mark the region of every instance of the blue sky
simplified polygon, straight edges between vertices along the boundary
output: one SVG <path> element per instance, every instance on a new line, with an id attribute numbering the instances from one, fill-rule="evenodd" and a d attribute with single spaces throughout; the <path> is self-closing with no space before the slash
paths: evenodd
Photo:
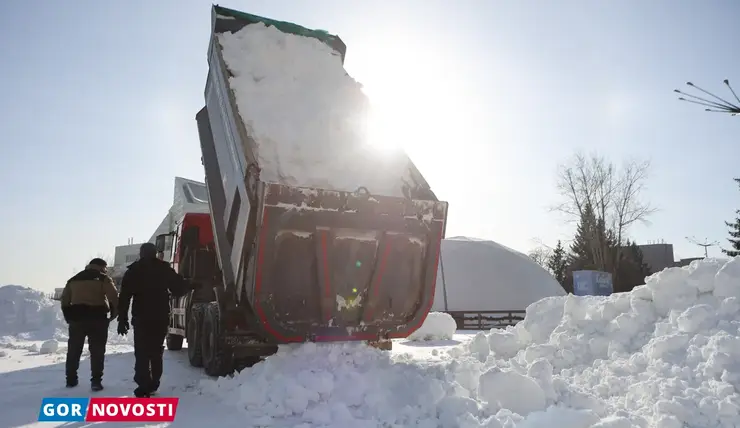
<path id="1" fill-rule="evenodd" d="M 287 1 L 230 1 L 221 5 L 338 33 L 348 45 L 346 69 L 363 83 L 377 110 L 401 118 L 393 130 L 441 198 L 451 202 L 448 236 L 467 235 L 492 239 L 524 252 L 535 246 L 534 238 L 550 244 L 569 235 L 570 227 L 546 208 L 558 200 L 553 182 L 557 164 L 577 150 L 597 151 L 617 161 L 628 155 L 649 158 L 654 165 L 645 196 L 660 209 L 649 226 L 635 227 L 630 234 L 639 242 L 661 239 L 673 243 L 677 257 L 697 256 L 702 251 L 685 240 L 686 235 L 725 241 L 727 221 L 740 206 L 740 193 L 731 178 L 740 175 L 740 118 L 702 112 L 702 108 L 677 101 L 671 90 L 690 80 L 725 96 L 721 81 L 728 77 L 740 90 L 740 57 L 738 53 L 740 3 L 731 0 L 704 2 L 667 0 L 650 2 L 424 0 L 360 2 L 343 0 Z M 211 2 L 201 0 L 36 2 L 0 2 L 0 208 L 3 242 L 0 246 L 0 284 L 14 283 L 47 289 L 62 286 L 74 270 L 99 253 L 112 255 L 115 245 L 148 239 L 170 206 L 174 175 L 203 180 L 194 114 L 202 107 Z"/>

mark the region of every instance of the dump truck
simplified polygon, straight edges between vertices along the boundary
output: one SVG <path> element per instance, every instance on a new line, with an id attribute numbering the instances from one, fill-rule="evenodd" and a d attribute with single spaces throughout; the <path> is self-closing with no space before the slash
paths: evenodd
<path id="1" fill-rule="evenodd" d="M 224 61 L 218 35 L 259 23 L 293 35 L 314 38 L 329 46 L 344 61 L 346 46 L 338 36 L 213 5 L 211 11 L 211 37 L 208 52 L 209 69 L 205 91 L 205 105 L 196 116 L 209 202 L 209 213 L 184 213 L 173 232 L 155 237 L 160 257 L 167 256 L 175 269 L 195 286 L 187 296 L 171 299 L 171 319 L 166 343 L 169 350 L 181 350 L 186 340 L 190 365 L 203 368 L 208 375 L 221 376 L 254 364 L 277 351 L 278 344 L 309 342 L 364 341 L 388 350 L 393 338 L 404 338 L 420 327 L 432 306 L 441 244 L 445 231 L 448 203 L 439 201 L 412 161 L 408 159 L 410 181 L 404 185 L 403 196 L 374 194 L 362 187 L 352 191 L 288 185 L 262 179 L 257 145 L 240 115 L 230 79 L 233 74 Z"/>

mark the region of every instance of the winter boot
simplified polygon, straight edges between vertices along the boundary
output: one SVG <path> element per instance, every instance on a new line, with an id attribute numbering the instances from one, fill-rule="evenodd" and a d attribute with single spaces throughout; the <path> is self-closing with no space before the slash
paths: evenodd
<path id="1" fill-rule="evenodd" d="M 145 388 L 139 387 L 137 387 L 134 391 L 134 393 L 135 397 L 140 398 L 147 398 L 151 396 L 151 394 L 149 390 Z"/>
<path id="2" fill-rule="evenodd" d="M 91 390 L 95 392 L 100 391 L 104 389 L 102 384 L 101 380 L 95 380 L 91 381 Z"/>
<path id="3" fill-rule="evenodd" d="M 77 386 L 78 384 L 78 379 L 74 378 L 68 378 L 66 381 L 66 387 L 68 388 L 72 388 Z"/>

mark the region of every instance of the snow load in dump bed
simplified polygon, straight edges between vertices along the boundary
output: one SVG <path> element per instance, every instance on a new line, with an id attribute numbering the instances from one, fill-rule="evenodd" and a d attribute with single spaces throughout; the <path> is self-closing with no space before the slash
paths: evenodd
<path id="1" fill-rule="evenodd" d="M 366 141 L 369 102 L 360 85 L 342 67 L 346 46 L 339 38 L 322 31 L 313 31 L 293 24 L 271 20 L 222 8 L 214 8 L 214 30 L 217 40 L 212 48 L 218 51 L 241 122 L 248 139 L 247 157 L 259 166 L 261 180 L 287 185 L 353 192 L 362 187 L 374 195 L 418 197 L 420 193 L 428 192 L 429 186 L 406 154 L 400 151 L 391 155 L 379 151 Z"/>
<path id="2" fill-rule="evenodd" d="M 433 302 L 440 243 L 444 235 L 448 203 L 439 201 L 405 153 L 391 156 L 370 150 L 364 139 L 368 102 L 357 83 L 343 69 L 344 43 L 336 36 L 215 6 L 213 10 L 213 31 L 209 52 L 209 74 L 206 89 L 206 107 L 197 116 L 215 235 L 227 284 L 232 277 L 240 296 L 246 296 L 260 336 L 274 342 L 298 342 L 308 340 L 371 340 L 408 335 L 420 326 Z"/>

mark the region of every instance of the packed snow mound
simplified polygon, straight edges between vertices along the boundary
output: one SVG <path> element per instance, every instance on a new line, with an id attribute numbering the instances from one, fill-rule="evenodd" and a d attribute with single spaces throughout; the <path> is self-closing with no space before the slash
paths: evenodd
<path id="1" fill-rule="evenodd" d="M 590 408 L 603 418 L 612 417 L 611 426 L 602 419 L 602 426 L 677 427 L 733 427 L 740 416 L 740 314 L 740 256 L 722 264 L 712 259 L 696 261 L 687 267 L 666 269 L 647 278 L 646 283 L 629 293 L 621 293 L 606 297 L 566 297 L 545 299 L 530 306 L 524 321 L 506 330 L 492 330 L 451 353 L 458 358 L 472 354 L 482 365 L 531 377 L 543 390 L 548 404 L 559 404 L 577 408 Z"/>
<path id="2" fill-rule="evenodd" d="M 449 314 L 441 312 L 430 312 L 427 316 L 424 322 L 420 328 L 408 336 L 408 340 L 415 341 L 442 340 L 451 340 L 457 328 L 457 325 L 454 319 Z"/>
<path id="3" fill-rule="evenodd" d="M 59 348 L 59 343 L 57 340 L 52 339 L 48 340 L 47 340 L 42 343 L 39 349 L 39 353 L 44 354 L 51 354 L 56 353 Z"/>
<path id="4" fill-rule="evenodd" d="M 548 420 L 546 425 L 521 425 L 527 427 L 558 426 L 580 428 L 589 428 L 601 418 L 590 409 L 545 408 L 545 394 L 536 382 L 526 375 L 492 370 L 481 373 L 482 364 L 470 359 L 419 362 L 407 353 L 397 356 L 360 344 L 306 344 L 294 346 L 281 346 L 279 352 L 266 360 L 234 376 L 200 381 L 200 389 L 240 408 L 245 412 L 244 426 L 315 428 L 343 428 L 347 427 L 374 428 L 396 427 L 491 428 L 513 427 L 515 423 Z M 530 412 L 526 418 L 505 407 L 502 402 L 523 413 Z M 478 380 L 484 385 L 479 393 Z"/>
<path id="5" fill-rule="evenodd" d="M 0 336 L 22 336 L 28 339 L 38 338 L 40 340 L 53 337 L 57 329 L 63 325 L 63 318 L 57 304 L 40 291 L 25 287 L 14 285 L 0 286 Z"/>
<path id="6" fill-rule="evenodd" d="M 466 237 L 455 237 L 442 240 L 442 257 L 438 269 L 434 304 L 432 309 L 436 311 L 454 311 L 523 310 L 531 304 L 543 298 L 555 296 L 564 296 L 566 293 L 552 275 L 526 255 L 492 241 Z M 448 301 L 445 309 L 445 293 Z"/>
<path id="7" fill-rule="evenodd" d="M 647 283 L 631 292 L 604 297 L 549 297 L 528 306 L 525 320 L 514 327 L 478 333 L 470 342 L 450 349 L 432 360 L 417 360 L 408 354 L 392 355 L 360 344 L 283 346 L 277 354 L 231 378 L 203 381 L 202 390 L 221 395 L 245 411 L 245 425 L 277 427 L 377 427 L 400 426 L 433 427 L 491 427 L 658 428 L 677 427 L 700 428 L 737 427 L 740 415 L 740 256 L 725 263 L 709 260 L 695 261 L 689 267 L 667 269 L 648 278 Z"/>
<path id="8" fill-rule="evenodd" d="M 46 341 L 50 340 L 61 341 L 66 341 L 68 337 L 68 328 L 61 311 L 60 302 L 51 299 L 43 292 L 26 287 L 14 285 L 0 286 L 0 344 L 5 345 L 11 344 L 17 340 Z M 109 327 L 108 343 L 117 344 L 133 342 L 132 335 L 122 337 L 116 334 L 117 324 L 114 320 Z"/>
<path id="9" fill-rule="evenodd" d="M 383 154 L 367 145 L 366 123 L 369 111 L 369 102 L 361 87 L 344 69 L 341 57 L 330 47 L 317 39 L 284 33 L 271 26 L 256 22 L 236 32 L 219 34 L 218 38 L 226 65 L 231 73 L 229 80 L 242 121 L 256 145 L 262 180 L 295 186 L 312 187 L 353 192 L 363 185 L 372 195 L 403 196 L 402 188 L 404 181 L 409 182 L 409 158 L 401 152 L 393 155 Z"/>

